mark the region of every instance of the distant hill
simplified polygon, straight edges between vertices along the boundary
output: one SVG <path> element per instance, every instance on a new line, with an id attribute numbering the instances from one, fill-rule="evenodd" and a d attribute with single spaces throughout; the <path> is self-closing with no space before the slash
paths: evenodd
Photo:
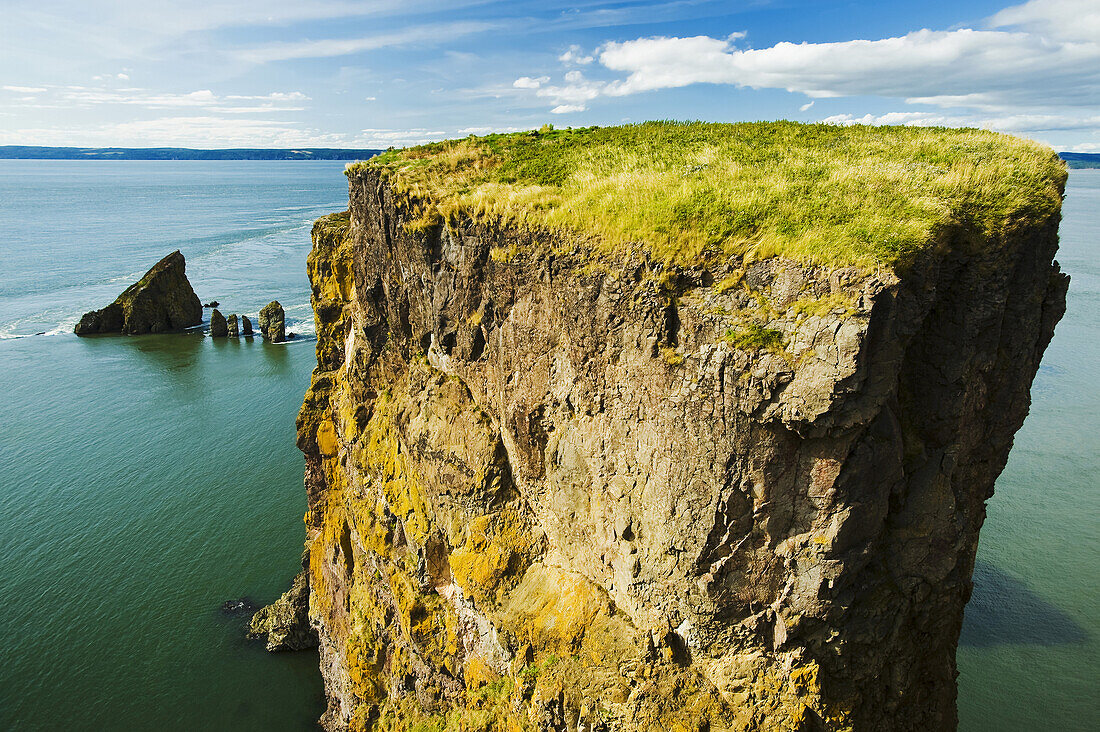
<path id="1" fill-rule="evenodd" d="M 374 149 L 299 148 L 295 149 L 253 149 L 249 148 L 231 149 L 149 148 L 96 148 L 17 146 L 0 146 L 0 159 L 49 159 L 68 160 L 91 159 L 134 160 L 363 160 L 379 154 L 382 150 Z"/>
<path id="2" fill-rule="evenodd" d="M 1067 162 L 1068 167 L 1072 169 L 1083 168 L 1100 168 L 1100 154 L 1086 153 L 1060 152 L 1059 156 Z"/>

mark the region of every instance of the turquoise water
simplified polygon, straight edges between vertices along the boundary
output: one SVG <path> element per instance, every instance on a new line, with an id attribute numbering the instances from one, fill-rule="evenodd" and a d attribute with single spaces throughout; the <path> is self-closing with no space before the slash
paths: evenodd
<path id="1" fill-rule="evenodd" d="M 974 592 L 966 613 L 958 657 L 960 730 L 1096 730 L 1100 713 L 1100 256 L 1100 170 L 1075 170 L 1070 173 L 1060 230 L 1059 261 L 1071 277 L 1067 309 L 1033 384 L 1033 405 L 995 490 L 980 539 Z"/>
<path id="2" fill-rule="evenodd" d="M 347 203 L 342 163 L 220 162 L 0 161 L 0 443 L 0 531 L 7 561 L 0 577 L 0 729 L 307 729 L 322 711 L 321 684 L 313 653 L 272 655 L 241 638 L 242 620 L 221 615 L 221 602 L 246 595 L 264 603 L 277 597 L 296 569 L 303 532 L 302 457 L 294 447 L 294 419 L 314 361 L 305 266 L 310 221 Z M 981 543 L 976 584 L 960 650 L 960 714 L 963 730 L 1087 729 L 1100 709 L 1095 659 L 1100 655 L 1097 582 L 1100 452 L 1100 273 L 1093 236 L 1100 230 L 1100 171 L 1073 171 L 1067 196 L 1061 262 L 1073 276 L 1069 309 L 1036 380 L 1034 406 L 992 500 Z M 105 304 L 159 258 L 177 247 L 187 256 L 188 274 L 200 298 L 220 300 L 223 312 L 254 313 L 272 298 L 288 307 L 288 328 L 306 337 L 281 347 L 254 340 L 214 342 L 197 331 L 182 335 L 79 339 L 68 333 L 82 311 Z"/>
<path id="3" fill-rule="evenodd" d="M 0 463 L 0 530 L 6 567 L 0 574 L 0 729 L 309 729 L 323 710 L 316 653 L 273 655 L 242 638 L 243 620 L 222 615 L 221 603 L 245 595 L 265 603 L 280 595 L 297 569 L 304 533 L 303 459 L 294 445 L 294 418 L 315 361 L 305 264 L 312 219 L 347 205 L 343 163 L 273 162 L 106 162 L 0 161 Z M 80 339 L 68 333 L 82 311 L 104 305 L 165 253 L 181 248 L 190 280 L 202 300 L 218 299 L 224 312 L 252 313 L 273 298 L 287 306 L 288 329 L 307 336 L 287 345 L 264 344 L 260 339 L 214 342 L 199 331 L 181 335 Z M 43 331 L 57 335 L 16 337 Z"/>

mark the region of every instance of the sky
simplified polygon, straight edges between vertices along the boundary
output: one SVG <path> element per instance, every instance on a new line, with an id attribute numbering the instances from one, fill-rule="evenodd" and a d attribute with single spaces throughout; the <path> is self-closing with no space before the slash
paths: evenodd
<path id="1" fill-rule="evenodd" d="M 0 0 L 0 145 L 248 147 L 385 147 L 553 124 L 558 127 L 618 124 L 656 119 L 724 121 L 788 119 L 836 123 L 976 126 L 1037 139 L 1061 150 L 1100 153 L 1100 0 L 1035 0 L 1014 4 L 983 0 L 725 0 L 609 1 L 427 0 Z"/>

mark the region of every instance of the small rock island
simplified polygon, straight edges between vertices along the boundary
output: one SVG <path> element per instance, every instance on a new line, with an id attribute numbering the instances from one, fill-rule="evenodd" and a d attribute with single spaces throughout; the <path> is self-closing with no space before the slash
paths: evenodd
<path id="1" fill-rule="evenodd" d="M 280 343 L 286 341 L 285 320 L 285 312 L 279 301 L 272 301 L 260 310 L 258 320 L 260 330 L 264 338 L 273 343 Z M 251 330 L 251 324 L 247 327 Z"/>
<path id="2" fill-rule="evenodd" d="M 114 302 L 104 308 L 86 313 L 73 330 L 78 336 L 118 333 L 126 335 L 178 331 L 201 323 L 203 307 L 186 276 L 184 255 L 177 249 L 159 261 L 138 281 L 125 290 Z"/>
<path id="3" fill-rule="evenodd" d="M 308 620 L 317 633 L 328 704 L 322 723 L 327 730 L 485 729 L 625 732 L 683 730 L 938 730 L 956 727 L 956 649 L 986 505 L 1029 407 L 1031 382 L 1064 308 L 1068 280 L 1054 260 L 1066 170 L 1053 151 L 1037 143 L 975 130 L 779 124 L 665 123 L 492 135 L 392 151 L 349 168 L 350 210 L 317 221 L 308 266 L 317 325 L 317 366 L 298 419 L 298 444 L 306 457 Z"/>

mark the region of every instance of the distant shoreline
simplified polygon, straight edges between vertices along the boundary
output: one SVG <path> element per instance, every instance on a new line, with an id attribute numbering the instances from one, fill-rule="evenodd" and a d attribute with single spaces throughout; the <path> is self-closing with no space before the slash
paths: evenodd
<path id="1" fill-rule="evenodd" d="M 1058 154 L 1067 164 L 1070 169 L 1089 169 L 1100 168 L 1100 154 L 1090 153 L 1082 153 L 1062 152 Z"/>
<path id="2" fill-rule="evenodd" d="M 0 146 L 0 159 L 65 160 L 310 160 L 344 160 L 349 161 L 364 160 L 381 153 L 381 149 L 312 148 L 276 149 L 248 148 L 222 149 L 166 148 L 124 148 L 120 147 L 100 148 L 30 146 Z M 1059 155 L 1071 169 L 1083 169 L 1100 168 L 1100 154 L 1088 153 L 1060 152 Z"/>
<path id="3" fill-rule="evenodd" d="M 27 146 L 0 146 L 0 159 L 69 160 L 278 160 L 363 160 L 383 152 L 379 149 L 309 148 L 279 149 L 244 148 L 228 149 L 156 148 L 95 148 Z"/>

